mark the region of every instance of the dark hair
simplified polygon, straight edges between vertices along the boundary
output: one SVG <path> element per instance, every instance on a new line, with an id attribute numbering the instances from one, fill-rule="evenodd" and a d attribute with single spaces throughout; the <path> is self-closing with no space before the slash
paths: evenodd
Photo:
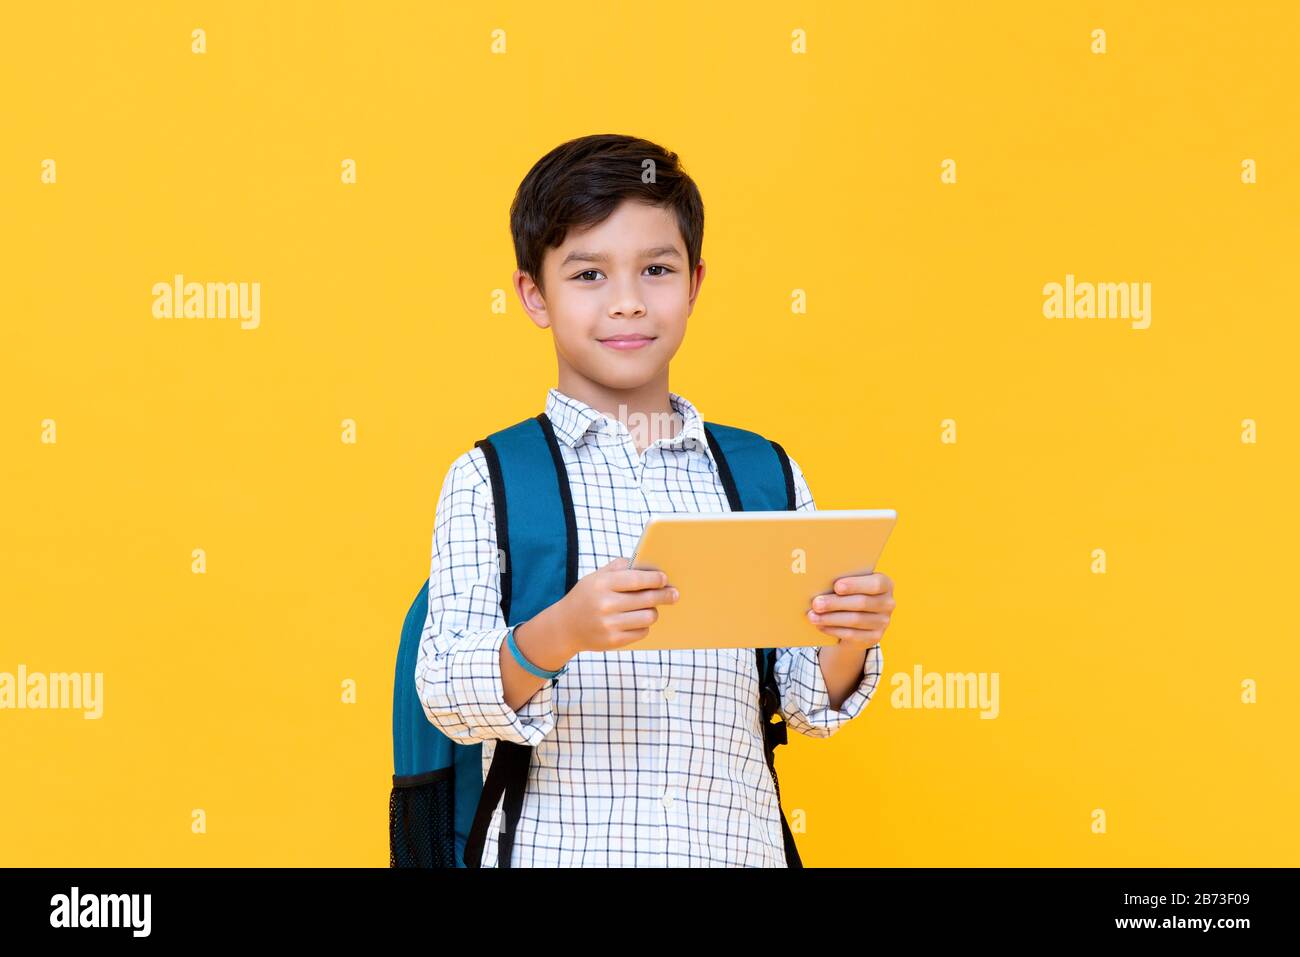
<path id="1" fill-rule="evenodd" d="M 509 213 L 517 266 L 542 287 L 542 264 L 546 249 L 560 246 L 571 227 L 590 227 L 605 219 L 627 198 L 673 209 L 686 246 L 689 270 L 692 275 L 701 256 L 704 210 L 698 187 L 681 166 L 677 155 L 647 140 L 619 134 L 594 134 L 565 142 L 540 158 L 520 183 Z M 647 159 L 653 161 L 653 182 L 643 182 Z"/>

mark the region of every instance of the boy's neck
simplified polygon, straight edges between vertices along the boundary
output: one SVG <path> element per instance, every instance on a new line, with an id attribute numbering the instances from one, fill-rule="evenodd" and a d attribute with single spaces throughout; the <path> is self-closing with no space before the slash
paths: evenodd
<path id="1" fill-rule="evenodd" d="M 670 400 L 667 373 L 637 388 L 625 390 L 613 389 L 581 376 L 564 374 L 562 369 L 557 387 L 563 393 L 585 403 L 594 409 L 622 422 L 633 436 L 640 452 L 654 439 L 675 437 L 682 425 Z M 654 436 L 643 436 L 647 423 L 656 423 Z"/>

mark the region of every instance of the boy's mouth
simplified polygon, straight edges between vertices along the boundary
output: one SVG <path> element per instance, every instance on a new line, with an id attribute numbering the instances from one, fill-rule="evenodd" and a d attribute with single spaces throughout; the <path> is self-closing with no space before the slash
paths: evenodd
<path id="1" fill-rule="evenodd" d="M 619 350 L 629 350 L 641 348 L 654 341 L 654 337 L 637 334 L 621 334 L 616 336 L 598 340 L 608 347 Z"/>

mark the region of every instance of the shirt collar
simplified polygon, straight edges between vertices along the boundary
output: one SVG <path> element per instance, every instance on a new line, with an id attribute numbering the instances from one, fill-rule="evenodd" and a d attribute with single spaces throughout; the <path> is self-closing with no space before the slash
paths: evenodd
<path id="1" fill-rule="evenodd" d="M 547 392 L 545 412 L 550 421 L 557 440 L 573 448 L 583 441 L 589 432 L 608 435 L 611 441 L 621 441 L 624 435 L 629 434 L 625 426 L 615 417 L 609 416 L 552 386 Z M 671 407 L 681 418 L 681 429 L 675 437 L 657 439 L 650 444 L 668 448 L 701 449 L 716 466 L 716 461 L 704 430 L 704 421 L 696 407 L 681 395 L 670 391 L 669 396 Z"/>

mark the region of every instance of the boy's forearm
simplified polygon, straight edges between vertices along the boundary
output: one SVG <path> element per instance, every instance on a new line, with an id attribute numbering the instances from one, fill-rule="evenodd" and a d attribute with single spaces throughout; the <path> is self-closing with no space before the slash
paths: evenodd
<path id="1" fill-rule="evenodd" d="M 526 659 L 543 670 L 559 670 L 576 653 L 566 642 L 563 628 L 557 627 L 554 605 L 515 627 L 514 636 L 516 645 Z M 500 663 L 504 700 L 511 709 L 517 711 L 549 680 L 540 678 L 525 670 L 515 659 L 507 644 L 503 640 L 500 653 Z"/>
<path id="2" fill-rule="evenodd" d="M 867 650 L 866 646 L 858 642 L 842 641 L 834 645 L 820 646 L 818 657 L 830 700 L 830 708 L 836 711 L 861 683 Z"/>

